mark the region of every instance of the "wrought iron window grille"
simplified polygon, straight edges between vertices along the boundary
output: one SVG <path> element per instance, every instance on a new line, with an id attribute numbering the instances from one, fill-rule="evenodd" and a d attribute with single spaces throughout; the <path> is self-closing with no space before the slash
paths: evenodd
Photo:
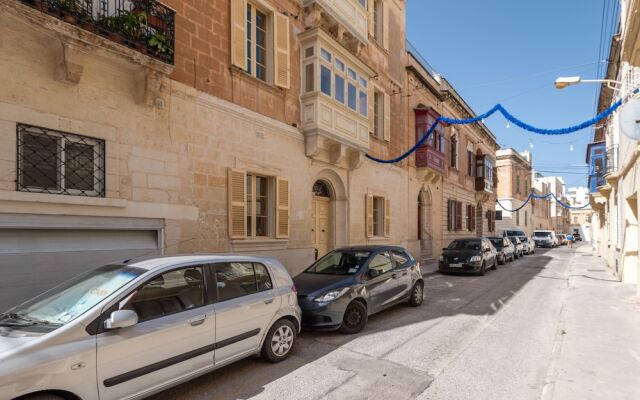
<path id="1" fill-rule="evenodd" d="M 610 174 L 618 171 L 618 145 L 614 145 L 607 148 L 606 153 L 606 174 Z"/>
<path id="2" fill-rule="evenodd" d="M 105 144 L 104 140 L 84 136 L 25 124 L 17 124 L 17 170 L 16 191 L 96 197 L 105 197 Z"/>
<path id="3" fill-rule="evenodd" d="M 175 11 L 155 0 L 18 0 L 25 4 L 64 21 L 78 26 L 83 29 L 104 36 L 117 43 L 125 45 L 166 63 L 173 64 L 174 59 Z"/>

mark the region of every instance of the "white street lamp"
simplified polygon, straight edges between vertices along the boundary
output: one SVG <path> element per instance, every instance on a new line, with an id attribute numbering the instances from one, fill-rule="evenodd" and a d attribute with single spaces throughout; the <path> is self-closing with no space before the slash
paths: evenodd
<path id="1" fill-rule="evenodd" d="M 569 86 L 576 85 L 580 83 L 606 83 L 608 88 L 613 90 L 620 91 L 622 83 L 618 81 L 607 79 L 583 79 L 579 76 L 573 76 L 569 77 L 558 77 L 554 84 L 557 89 L 561 89 L 565 88 Z"/>

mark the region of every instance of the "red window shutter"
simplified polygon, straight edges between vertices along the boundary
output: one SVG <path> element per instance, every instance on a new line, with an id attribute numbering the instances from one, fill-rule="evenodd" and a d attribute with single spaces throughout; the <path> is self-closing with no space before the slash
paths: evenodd
<path id="1" fill-rule="evenodd" d="M 453 202 L 452 200 L 448 200 L 447 215 L 447 228 L 449 231 L 453 230 L 452 216 L 453 212 Z"/>
<path id="2" fill-rule="evenodd" d="M 461 230 L 462 228 L 462 203 L 460 202 L 456 202 L 456 221 L 455 226 L 456 230 Z"/>

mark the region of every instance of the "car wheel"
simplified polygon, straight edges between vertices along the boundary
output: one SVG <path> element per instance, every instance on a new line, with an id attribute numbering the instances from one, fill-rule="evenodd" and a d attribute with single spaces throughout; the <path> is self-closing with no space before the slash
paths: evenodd
<path id="1" fill-rule="evenodd" d="M 498 257 L 495 257 L 494 260 L 493 264 L 491 269 L 493 270 L 497 270 L 498 261 Z"/>
<path id="2" fill-rule="evenodd" d="M 279 362 L 287 358 L 290 354 L 296 339 L 296 326 L 290 321 L 285 319 L 281 319 L 274 324 L 268 332 L 264 342 L 261 354 L 262 357 L 267 360 L 274 363 Z"/>
<path id="3" fill-rule="evenodd" d="M 485 275 L 486 271 L 486 263 L 483 261 L 481 268 L 478 273 L 478 275 L 482 276 Z"/>
<path id="4" fill-rule="evenodd" d="M 506 261 L 506 256 L 502 256 L 502 257 L 498 259 L 498 263 L 499 265 L 503 265 L 505 264 L 507 260 Z"/>
<path id="5" fill-rule="evenodd" d="M 413 307 L 415 307 L 419 306 L 423 303 L 424 285 L 422 281 L 419 281 L 414 284 L 409 301 L 409 305 Z"/>
<path id="6" fill-rule="evenodd" d="M 347 307 L 344 314 L 342 323 L 339 329 L 341 333 L 350 334 L 354 334 L 359 332 L 363 330 L 367 322 L 367 309 L 365 305 L 358 301 L 352 301 Z"/>

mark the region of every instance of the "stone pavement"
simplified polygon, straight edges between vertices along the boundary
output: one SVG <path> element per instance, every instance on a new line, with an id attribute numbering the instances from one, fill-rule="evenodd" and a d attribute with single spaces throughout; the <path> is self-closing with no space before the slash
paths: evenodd
<path id="1" fill-rule="evenodd" d="M 640 303 L 635 295 L 636 291 L 635 286 L 622 283 L 616 280 L 603 261 L 595 256 L 589 246 L 576 247 L 568 278 L 568 290 L 562 309 L 551 363 L 542 396 L 543 400 L 556 399 L 640 399 Z"/>

